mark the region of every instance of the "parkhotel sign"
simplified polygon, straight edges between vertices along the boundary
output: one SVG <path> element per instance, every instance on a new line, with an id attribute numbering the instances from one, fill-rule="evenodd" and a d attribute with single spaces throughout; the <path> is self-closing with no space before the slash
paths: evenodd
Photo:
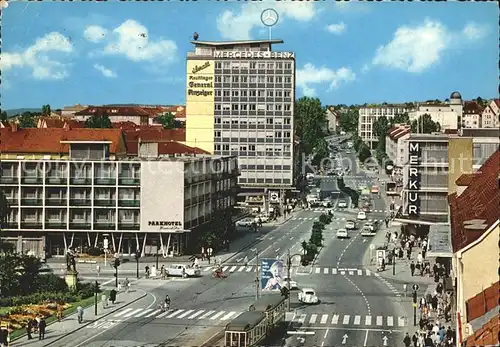
<path id="1" fill-rule="evenodd" d="M 408 186 L 408 215 L 418 217 L 420 213 L 420 199 L 419 192 L 421 187 L 420 183 L 421 177 L 419 170 L 419 168 L 421 161 L 421 150 L 419 142 L 409 142 L 409 151 Z"/>
<path id="2" fill-rule="evenodd" d="M 295 57 L 294 53 L 290 52 L 284 52 L 262 51 L 217 51 L 213 53 L 215 58 L 226 58 L 231 59 L 235 58 L 236 59 L 240 58 L 245 59 L 294 59 Z"/>

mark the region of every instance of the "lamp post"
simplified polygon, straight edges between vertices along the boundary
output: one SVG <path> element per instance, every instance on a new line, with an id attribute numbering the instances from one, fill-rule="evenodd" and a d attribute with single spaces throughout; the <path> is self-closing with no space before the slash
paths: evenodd
<path id="1" fill-rule="evenodd" d="M 95 316 L 97 316 L 98 312 L 98 283 L 99 282 L 95 281 L 95 286 L 94 291 L 95 289 L 95 295 L 94 306 Z"/>
<path id="2" fill-rule="evenodd" d="M 396 250 L 394 247 L 393 252 L 393 275 L 395 275 L 395 274 L 396 266 L 395 268 L 396 260 Z"/>
<path id="3" fill-rule="evenodd" d="M 136 276 L 138 280 L 139 278 L 139 266 L 140 252 L 139 254 L 140 250 L 138 249 L 137 249 L 135 254 L 136 266 Z"/>
<path id="4" fill-rule="evenodd" d="M 119 253 L 115 253 L 114 259 L 113 266 L 115 269 L 115 275 L 114 273 L 115 279 L 115 287 L 118 288 L 118 268 L 120 265 L 120 260 L 118 254 Z"/>
<path id="5" fill-rule="evenodd" d="M 302 254 L 298 253 L 292 254 L 290 254 L 290 249 L 288 249 L 287 254 L 287 275 L 289 286 L 292 286 L 290 285 L 291 281 L 291 272 L 292 258 L 296 256 L 302 257 Z M 291 305 L 291 298 L 290 293 L 289 293 L 288 294 L 288 309 L 290 309 Z M 292 288 L 288 288 L 289 292 L 290 292 Z M 303 250 L 304 255 L 305 254 L 305 250 Z"/>
<path id="6" fill-rule="evenodd" d="M 256 286 L 256 291 L 255 296 L 256 302 L 259 298 L 260 286 L 260 270 L 261 272 L 259 261 L 259 254 L 257 250 L 256 252 L 257 271 L 256 273 L 257 275 L 255 280 Z"/>
<path id="7" fill-rule="evenodd" d="M 160 245 L 156 244 L 157 248 L 156 246 L 157 250 L 156 248 L 156 271 L 158 271 L 159 261 L 159 246 Z"/>

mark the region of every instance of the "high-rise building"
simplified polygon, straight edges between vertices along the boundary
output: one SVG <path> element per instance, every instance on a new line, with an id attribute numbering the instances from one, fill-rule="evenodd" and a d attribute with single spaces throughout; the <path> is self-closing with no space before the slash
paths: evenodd
<path id="1" fill-rule="evenodd" d="M 214 42 L 208 41 L 192 41 L 196 49 L 187 55 L 186 118 L 186 144 L 200 148 L 214 154 L 223 155 L 238 155 L 241 174 L 238 182 L 246 194 L 266 208 L 275 204 L 282 204 L 287 192 L 294 188 L 296 171 L 294 166 L 299 162 L 296 158 L 293 115 L 295 95 L 295 53 L 272 51 L 272 45 L 283 43 L 283 40 L 257 40 L 249 41 Z"/>

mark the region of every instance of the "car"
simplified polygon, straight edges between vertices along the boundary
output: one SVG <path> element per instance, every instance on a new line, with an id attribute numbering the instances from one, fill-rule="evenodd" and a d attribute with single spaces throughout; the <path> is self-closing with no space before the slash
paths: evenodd
<path id="1" fill-rule="evenodd" d="M 338 207 L 341 208 L 347 208 L 347 202 L 344 200 L 340 200 L 338 204 Z"/>
<path id="2" fill-rule="evenodd" d="M 377 233 L 368 226 L 366 225 L 362 228 L 361 235 L 364 236 L 373 236 Z"/>
<path id="3" fill-rule="evenodd" d="M 307 304 L 317 304 L 319 301 L 313 288 L 303 288 L 298 294 L 298 298 L 299 302 Z"/>
<path id="4" fill-rule="evenodd" d="M 266 223 L 269 222 L 269 216 L 262 214 L 259 215 L 254 218 L 254 221 L 258 223 L 259 220 L 259 218 L 262 223 Z"/>
<path id="5" fill-rule="evenodd" d="M 337 238 L 348 238 L 348 234 L 347 229 L 341 228 L 343 229 L 338 229 L 336 235 Z"/>
<path id="6" fill-rule="evenodd" d="M 195 267 L 191 267 L 190 265 L 182 264 L 170 264 L 166 269 L 166 275 L 169 276 L 178 276 L 186 278 L 187 277 L 197 277 L 201 276 L 201 271 L 200 269 Z"/>
<path id="7" fill-rule="evenodd" d="M 353 230 L 356 229 L 356 223 L 354 221 L 348 220 L 350 221 L 347 221 L 345 225 L 345 229 L 349 230 Z"/>
<path id="8" fill-rule="evenodd" d="M 359 211 L 357 217 L 358 220 L 365 220 L 367 219 L 366 214 L 364 211 Z"/>
<path id="9" fill-rule="evenodd" d="M 244 227 L 248 227 L 252 226 L 255 221 L 251 218 L 245 218 L 235 222 L 236 226 Z"/>
<path id="10" fill-rule="evenodd" d="M 372 185 L 371 192 L 371 193 L 376 194 L 380 193 L 379 192 L 379 187 L 375 185 L 373 187 Z"/>
<path id="11" fill-rule="evenodd" d="M 331 201 L 327 200 L 326 200 L 322 201 L 323 208 L 324 207 L 331 207 Z"/>
<path id="12" fill-rule="evenodd" d="M 377 231 L 379 226 L 379 222 L 377 221 L 372 221 L 374 222 L 369 222 L 364 225 L 366 227 L 370 228 L 371 231 Z"/>
<path id="13" fill-rule="evenodd" d="M 285 288 L 286 286 L 289 290 L 298 289 L 298 286 L 296 281 L 294 281 L 287 277 L 286 277 L 283 279 L 285 283 Z"/>

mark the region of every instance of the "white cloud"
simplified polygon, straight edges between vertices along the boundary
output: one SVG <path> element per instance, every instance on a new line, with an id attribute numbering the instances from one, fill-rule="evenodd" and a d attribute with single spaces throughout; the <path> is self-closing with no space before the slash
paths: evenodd
<path id="1" fill-rule="evenodd" d="M 370 70 L 370 66 L 368 64 L 364 64 L 361 70 L 362 73 L 366 73 Z"/>
<path id="2" fill-rule="evenodd" d="M 331 24 L 326 26 L 326 30 L 331 33 L 337 35 L 339 35 L 345 32 L 346 28 L 346 26 L 344 22 L 340 22 L 336 24 Z"/>
<path id="3" fill-rule="evenodd" d="M 116 73 L 100 64 L 94 64 L 93 66 L 94 68 L 102 73 L 102 75 L 108 78 L 112 78 L 117 77 Z"/>
<path id="4" fill-rule="evenodd" d="M 20 52 L 6 52 L 1 54 L 0 67 L 4 72 L 14 68 L 29 68 L 33 77 L 40 80 L 60 80 L 66 78 L 69 74 L 68 69 L 68 65 L 58 61 L 53 58 L 53 53 L 71 53 L 73 50 L 73 46 L 69 39 L 63 35 L 57 32 L 51 32 L 42 37 L 37 39 L 33 45 Z"/>
<path id="5" fill-rule="evenodd" d="M 253 2 L 242 5 L 240 12 L 234 12 L 227 9 L 219 15 L 216 21 L 218 29 L 222 38 L 232 40 L 247 40 L 252 38 L 252 30 L 256 27 L 264 27 L 261 21 L 261 15 L 262 11 L 268 8 L 274 9 L 280 17 L 278 24 L 286 18 L 298 21 L 311 21 L 316 13 L 315 3 L 311 2 L 295 2 L 291 3 L 287 2 L 262 1 L 257 3 Z"/>
<path id="6" fill-rule="evenodd" d="M 483 37 L 486 33 L 486 28 L 472 23 L 467 24 L 461 32 L 452 32 L 441 23 L 437 21 L 426 19 L 423 24 L 416 26 L 403 26 L 398 28 L 394 34 L 392 41 L 385 45 L 379 47 L 372 61 L 372 65 L 378 65 L 402 70 L 413 73 L 419 73 L 438 63 L 445 51 L 451 48 L 458 47 L 462 47 L 472 41 Z"/>
<path id="7" fill-rule="evenodd" d="M 171 40 L 162 39 L 154 40 L 150 40 L 148 29 L 144 26 L 137 22 L 129 19 L 105 35 L 105 40 L 106 44 L 101 53 L 101 54 L 123 56 L 135 62 L 144 61 L 160 63 L 167 63 L 172 61 L 175 57 L 177 53 L 177 46 L 175 42 Z"/>
<path id="8" fill-rule="evenodd" d="M 314 96 L 316 93 L 315 88 L 311 87 L 311 85 L 325 84 L 329 84 L 328 90 L 331 90 L 337 87 L 340 83 L 354 81 L 356 77 L 355 73 L 349 68 L 342 67 L 336 71 L 326 67 L 316 68 L 312 63 L 308 63 L 304 65 L 304 67 L 296 70 L 296 84 L 301 88 L 304 95 L 309 96 Z"/>
<path id="9" fill-rule="evenodd" d="M 84 32 L 84 37 L 89 41 L 95 43 L 99 42 L 105 39 L 108 32 L 106 29 L 100 26 L 95 25 L 91 25 L 86 28 Z"/>

